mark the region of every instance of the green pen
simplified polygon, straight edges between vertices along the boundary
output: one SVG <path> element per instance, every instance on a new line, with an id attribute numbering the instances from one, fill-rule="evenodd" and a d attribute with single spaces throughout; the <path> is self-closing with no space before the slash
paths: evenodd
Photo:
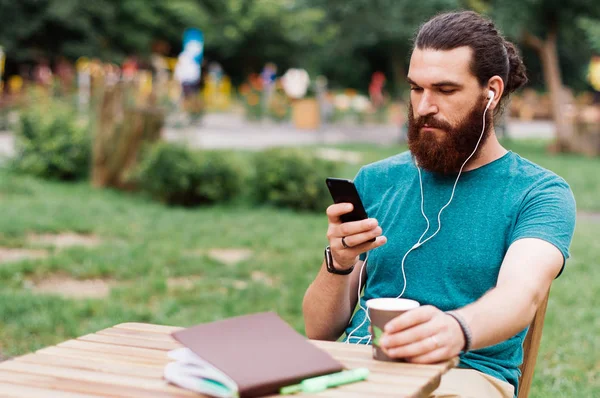
<path id="1" fill-rule="evenodd" d="M 280 395 L 287 395 L 301 392 L 310 393 L 315 393 L 323 391 L 329 388 L 360 381 L 365 380 L 369 374 L 369 370 L 366 368 L 358 368 L 316 377 L 303 380 L 301 383 L 284 387 L 280 389 Z"/>

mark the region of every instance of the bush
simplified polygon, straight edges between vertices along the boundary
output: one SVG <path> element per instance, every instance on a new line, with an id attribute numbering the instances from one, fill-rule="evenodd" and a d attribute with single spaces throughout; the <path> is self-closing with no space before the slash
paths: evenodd
<path id="1" fill-rule="evenodd" d="M 183 146 L 169 143 L 159 143 L 151 146 L 144 151 L 142 158 L 132 177 L 135 184 L 141 189 L 164 203 L 172 205 L 193 206 L 214 203 L 231 200 L 241 192 L 244 180 L 244 168 L 242 163 L 234 154 L 226 152 L 193 151 Z"/>
<path id="2" fill-rule="evenodd" d="M 34 105 L 32 105 L 21 111 L 15 137 L 16 156 L 13 160 L 13 166 L 19 171 L 41 177 L 64 180 L 77 180 L 88 176 L 91 157 L 91 140 L 88 123 L 79 120 L 75 111 L 69 104 L 54 100 L 46 100 Z"/>
<path id="3" fill-rule="evenodd" d="M 258 202 L 300 210 L 323 211 L 329 205 L 333 203 L 325 182 L 326 177 L 339 175 L 339 164 L 334 162 L 318 158 L 300 149 L 271 149 L 260 153 L 256 160 L 255 195 Z"/>

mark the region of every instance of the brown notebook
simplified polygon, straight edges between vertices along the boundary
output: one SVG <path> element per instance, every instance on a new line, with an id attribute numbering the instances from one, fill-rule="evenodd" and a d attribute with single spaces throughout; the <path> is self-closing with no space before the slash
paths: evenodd
<path id="1" fill-rule="evenodd" d="M 200 358 L 227 375 L 234 382 L 241 397 L 254 397 L 277 393 L 281 387 L 297 383 L 304 379 L 343 370 L 343 366 L 328 354 L 310 343 L 307 339 L 292 328 L 274 312 L 257 313 L 199 325 L 173 333 L 173 337 L 189 349 Z"/>

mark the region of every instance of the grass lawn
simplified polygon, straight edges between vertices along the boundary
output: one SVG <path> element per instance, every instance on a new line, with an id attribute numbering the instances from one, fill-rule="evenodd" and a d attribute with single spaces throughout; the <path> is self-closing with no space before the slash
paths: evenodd
<path id="1" fill-rule="evenodd" d="M 5 355 L 17 355 L 122 322 L 135 321 L 185 326 L 263 310 L 274 310 L 299 331 L 303 331 L 301 302 L 304 292 L 320 265 L 325 244 L 326 217 L 321 214 L 300 214 L 284 210 L 238 206 L 221 206 L 199 209 L 167 208 L 139 196 L 93 189 L 86 184 L 62 184 L 22 177 L 0 170 L 0 247 L 46 249 L 51 254 L 45 258 L 0 264 L 0 351 Z M 596 338 L 600 323 L 597 313 L 600 303 L 597 293 L 600 289 L 600 221 L 587 217 L 579 219 L 568 268 L 553 286 L 533 389 L 532 397 L 600 397 L 600 341 Z M 541 143 L 507 143 L 510 148 L 566 178 L 574 190 L 579 210 L 600 211 L 600 159 L 545 155 Z M 49 277 L 101 278 L 113 286 L 106 299 L 66 299 L 58 296 L 34 294 L 30 286 Z M 98 246 L 60 249 L 31 241 L 29 235 L 67 231 L 94 235 L 102 241 Z M 216 248 L 244 248 L 252 250 L 253 256 L 229 266 L 208 256 L 208 250 Z M 399 152 L 401 148 L 350 145 L 338 148 L 361 151 L 365 163 Z M 360 165 L 348 165 L 342 177 L 352 177 Z M 189 284 L 173 285 L 166 281 L 191 276 Z"/>

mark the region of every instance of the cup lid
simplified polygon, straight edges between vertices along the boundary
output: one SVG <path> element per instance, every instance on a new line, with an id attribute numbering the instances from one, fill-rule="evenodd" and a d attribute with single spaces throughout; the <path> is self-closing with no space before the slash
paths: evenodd
<path id="1" fill-rule="evenodd" d="M 420 306 L 419 302 L 410 299 L 398 298 L 376 298 L 367 300 L 366 304 L 368 308 L 381 310 L 396 311 L 405 311 L 410 310 L 416 308 Z"/>

